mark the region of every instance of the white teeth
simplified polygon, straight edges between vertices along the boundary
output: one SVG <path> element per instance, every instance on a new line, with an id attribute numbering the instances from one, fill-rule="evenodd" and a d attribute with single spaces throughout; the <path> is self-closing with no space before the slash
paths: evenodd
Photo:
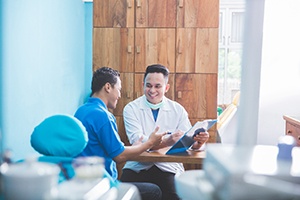
<path id="1" fill-rule="evenodd" d="M 157 95 L 155 94 L 147 94 L 151 97 L 155 97 Z"/>

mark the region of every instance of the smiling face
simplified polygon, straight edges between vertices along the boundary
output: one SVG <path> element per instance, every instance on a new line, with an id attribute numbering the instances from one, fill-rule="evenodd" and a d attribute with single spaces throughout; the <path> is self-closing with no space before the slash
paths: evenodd
<path id="1" fill-rule="evenodd" d="M 115 109 L 117 105 L 118 100 L 121 96 L 121 81 L 119 77 L 118 77 L 116 82 L 113 87 L 108 83 L 110 87 L 109 88 L 109 95 L 107 103 L 107 107 L 111 109 Z"/>
<path id="2" fill-rule="evenodd" d="M 167 80 L 165 79 L 163 74 L 161 73 L 153 72 L 155 73 L 149 73 L 145 78 L 143 85 L 144 93 L 148 101 L 153 104 L 156 104 L 161 102 L 165 94 L 168 90 L 170 86 L 167 84 Z"/>

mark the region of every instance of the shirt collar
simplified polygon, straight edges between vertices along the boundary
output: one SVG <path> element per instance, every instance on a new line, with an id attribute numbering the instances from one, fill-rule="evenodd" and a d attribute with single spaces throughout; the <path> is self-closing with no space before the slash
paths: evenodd
<path id="1" fill-rule="evenodd" d="M 89 97 L 88 102 L 88 103 L 92 103 L 95 104 L 95 103 L 102 107 L 105 107 L 103 108 L 107 109 L 107 107 L 105 103 L 99 98 L 95 97 Z"/>

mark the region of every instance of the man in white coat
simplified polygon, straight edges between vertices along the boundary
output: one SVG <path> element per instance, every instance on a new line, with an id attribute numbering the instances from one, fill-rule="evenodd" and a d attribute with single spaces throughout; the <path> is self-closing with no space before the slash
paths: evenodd
<path id="1" fill-rule="evenodd" d="M 189 120 L 187 111 L 178 103 L 172 100 L 168 99 L 165 95 L 169 88 L 168 79 L 169 72 L 167 68 L 158 64 L 147 66 L 147 68 L 144 76 L 143 85 L 144 95 L 127 104 L 124 109 L 123 114 L 126 133 L 131 144 L 143 137 L 143 141 L 146 141 L 150 133 L 158 126 L 160 127 L 160 131 L 170 132 L 172 134 L 167 134 L 163 139 L 160 145 L 154 146 L 149 150 L 155 150 L 173 145 L 183 134 L 185 132 L 191 128 L 191 124 Z M 185 171 L 182 163 L 161 162 L 151 163 L 128 161 L 125 165 L 122 172 L 121 181 L 126 182 L 149 182 L 157 184 L 162 189 L 162 199 L 170 200 L 179 199 L 176 193 L 174 182 L 174 176 Z M 208 139 L 209 136 L 207 132 L 202 132 L 194 137 L 195 142 L 192 147 L 194 149 L 200 149 Z"/>

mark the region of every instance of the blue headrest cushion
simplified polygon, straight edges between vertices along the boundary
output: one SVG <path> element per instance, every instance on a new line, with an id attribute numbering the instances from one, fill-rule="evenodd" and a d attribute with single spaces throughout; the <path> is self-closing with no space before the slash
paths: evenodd
<path id="1" fill-rule="evenodd" d="M 73 157 L 77 156 L 85 147 L 87 143 L 88 139 L 87 133 L 85 128 L 80 121 L 76 118 L 70 115 L 54 115 L 47 118 L 34 128 L 34 130 L 31 136 L 31 145 L 35 150 L 41 154 L 48 156 L 52 156 Z"/>

